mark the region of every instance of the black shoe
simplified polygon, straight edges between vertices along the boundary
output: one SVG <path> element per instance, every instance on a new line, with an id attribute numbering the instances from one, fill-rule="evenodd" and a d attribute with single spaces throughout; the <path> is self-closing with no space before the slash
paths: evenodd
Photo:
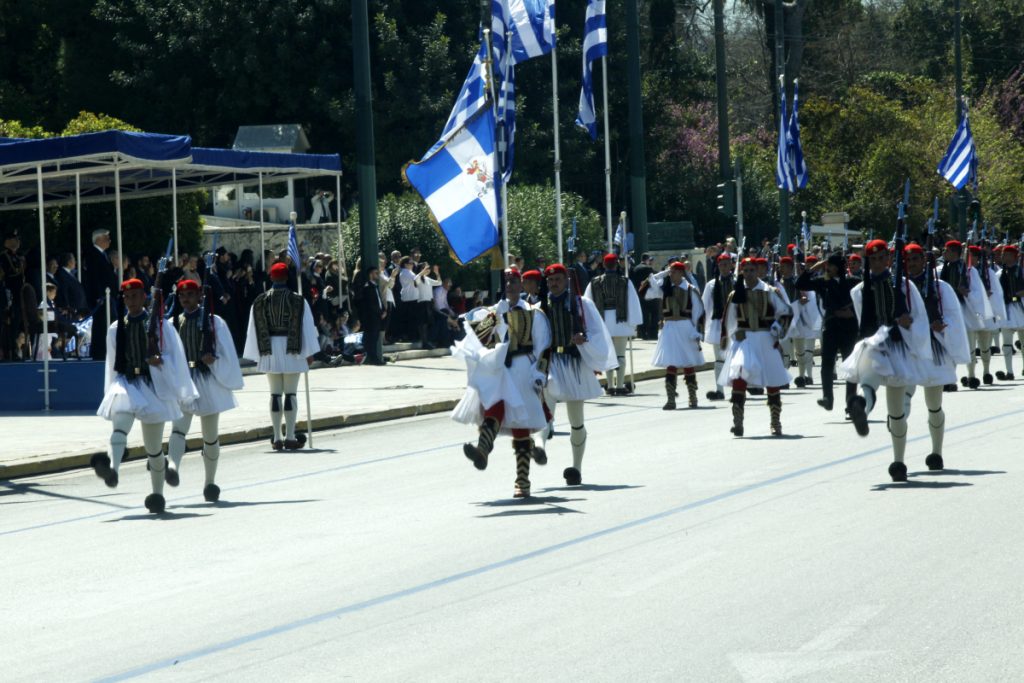
<path id="1" fill-rule="evenodd" d="M 817 404 L 823 408 L 828 411 L 832 411 L 834 406 L 834 401 L 831 399 L 818 399 Z"/>
<path id="2" fill-rule="evenodd" d="M 563 472 L 563 477 L 565 480 L 567 485 L 572 486 L 579 486 L 582 482 L 582 477 L 580 471 L 574 467 L 568 467 Z"/>
<path id="3" fill-rule="evenodd" d="M 974 389 L 978 389 L 981 384 L 979 380 L 975 377 L 976 378 L 968 378 L 968 384 L 969 388 Z"/>
<path id="4" fill-rule="evenodd" d="M 990 347 L 990 354 L 995 355 L 1000 355 L 1001 353 L 1001 349 L 997 346 L 994 346 Z"/>
<path id="5" fill-rule="evenodd" d="M 806 385 L 806 379 L 802 376 L 798 376 L 793 380 L 793 384 L 799 388 L 804 388 Z"/>
<path id="6" fill-rule="evenodd" d="M 167 466 L 165 462 L 165 475 L 164 479 L 167 484 L 172 487 L 176 487 L 180 484 L 180 479 L 178 471 Z"/>
<path id="7" fill-rule="evenodd" d="M 764 395 L 765 391 L 763 387 L 749 387 L 748 390 L 749 394 L 757 396 Z"/>
<path id="8" fill-rule="evenodd" d="M 103 478 L 106 485 L 111 488 L 117 488 L 119 481 L 119 476 L 117 472 L 111 469 L 110 469 Z"/>
<path id="9" fill-rule="evenodd" d="M 487 465 L 487 457 L 483 455 L 475 445 L 470 443 L 465 443 L 463 447 L 464 454 L 473 464 L 475 468 L 482 471 L 486 469 Z"/>
<path id="10" fill-rule="evenodd" d="M 1005 372 L 1001 371 L 997 371 L 995 374 L 996 379 L 1000 380 L 1001 381 L 1007 381 L 1007 376 Z"/>
<path id="11" fill-rule="evenodd" d="M 960 378 L 960 382 L 961 386 L 966 387 L 964 388 L 969 387 L 969 379 L 965 376 Z"/>
<path id="12" fill-rule="evenodd" d="M 893 482 L 907 482 L 907 469 L 905 464 L 901 462 L 892 462 L 888 468 L 888 472 Z"/>
<path id="13" fill-rule="evenodd" d="M 707 392 L 706 396 L 708 400 L 713 400 L 711 401 L 720 400 L 724 400 L 725 397 L 723 392 L 721 392 L 717 391 L 711 391 Z"/>
<path id="14" fill-rule="evenodd" d="M 533 459 L 537 464 L 542 466 L 547 464 L 548 460 L 548 457 L 545 450 L 538 446 L 534 446 L 532 454 Z"/>
<path id="15" fill-rule="evenodd" d="M 814 385 L 813 378 L 809 376 L 805 378 L 805 387 L 808 387 Z"/>
<path id="16" fill-rule="evenodd" d="M 743 437 L 744 433 L 743 427 L 738 427 L 734 426 L 730 428 L 730 432 L 734 434 L 734 436 L 739 437 Z"/>
<path id="17" fill-rule="evenodd" d="M 936 471 L 944 469 L 944 462 L 941 455 L 933 453 L 926 457 L 926 464 L 929 470 Z"/>
<path id="18" fill-rule="evenodd" d="M 154 514 L 160 514 L 164 512 L 165 508 L 165 500 L 163 496 L 159 494 L 154 493 L 149 495 L 145 499 L 144 504 L 148 511 Z"/>
<path id="19" fill-rule="evenodd" d="M 111 470 L 110 466 L 111 462 L 109 457 L 105 454 L 97 453 L 90 458 L 90 463 L 97 477 L 104 479 Z"/>
<path id="20" fill-rule="evenodd" d="M 950 393 L 958 391 L 958 386 L 954 383 L 952 384 L 948 384 L 943 387 L 944 392 Z"/>
<path id="21" fill-rule="evenodd" d="M 208 502 L 219 502 L 220 488 L 215 484 L 210 484 L 203 488 L 204 499 Z"/>
<path id="22" fill-rule="evenodd" d="M 866 412 L 866 402 L 864 398 L 860 396 L 856 396 L 849 402 L 848 410 L 852 421 L 858 434 L 863 437 L 869 435 L 869 429 L 868 420 Z"/>
<path id="23" fill-rule="evenodd" d="M 992 385 L 993 383 L 993 376 L 989 373 L 985 373 L 983 376 L 983 383 L 986 385 Z"/>

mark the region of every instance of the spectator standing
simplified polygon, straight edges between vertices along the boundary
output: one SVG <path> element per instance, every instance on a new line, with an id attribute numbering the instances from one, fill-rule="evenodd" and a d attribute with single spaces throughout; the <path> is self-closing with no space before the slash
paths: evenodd
<path id="1" fill-rule="evenodd" d="M 93 329 L 96 333 L 92 335 L 91 348 L 91 357 L 95 360 L 104 360 L 106 356 L 106 331 L 111 323 L 106 316 L 105 295 L 107 287 L 111 290 L 112 308 L 119 290 L 119 277 L 113 261 L 107 251 L 111 245 L 110 232 L 104 228 L 92 231 L 92 246 L 84 250 L 83 259 L 85 268 L 83 282 L 87 299 L 87 306 L 95 310 L 93 317 Z"/>
<path id="2" fill-rule="evenodd" d="M 362 286 L 362 291 L 359 297 L 359 310 L 361 326 L 363 331 L 363 344 L 366 354 L 366 363 L 373 365 L 384 365 L 380 336 L 381 326 L 386 314 L 386 309 L 381 295 L 380 284 L 380 270 L 378 265 L 372 263 L 366 271 L 366 281 Z"/>
<path id="3" fill-rule="evenodd" d="M 75 273 L 77 262 L 74 254 L 66 251 L 59 259 L 60 267 L 56 274 L 57 291 L 56 306 L 74 318 L 73 314 L 88 310 L 86 295 L 83 285 L 79 282 Z"/>

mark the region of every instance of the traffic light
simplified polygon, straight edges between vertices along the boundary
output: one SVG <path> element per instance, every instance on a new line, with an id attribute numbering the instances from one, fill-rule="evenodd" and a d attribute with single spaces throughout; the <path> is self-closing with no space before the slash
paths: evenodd
<path id="1" fill-rule="evenodd" d="M 736 189 L 734 180 L 728 180 L 717 185 L 718 192 L 717 197 L 717 210 L 731 218 L 736 216 Z"/>

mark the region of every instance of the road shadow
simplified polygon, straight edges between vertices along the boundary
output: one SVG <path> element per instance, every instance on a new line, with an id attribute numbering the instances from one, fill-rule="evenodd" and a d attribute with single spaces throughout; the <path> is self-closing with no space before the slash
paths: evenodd
<path id="1" fill-rule="evenodd" d="M 601 492 L 645 488 L 641 485 L 611 485 L 589 484 L 582 484 L 575 486 L 551 487 L 540 489 L 545 493 L 549 492 L 566 491 L 564 492 L 580 491 Z"/>
<path id="2" fill-rule="evenodd" d="M 131 505 L 124 505 L 99 499 L 109 496 L 120 495 L 115 493 L 106 493 L 90 497 L 84 497 L 58 493 L 44 489 L 46 485 L 29 482 L 25 483 L 16 483 L 8 481 L 0 481 L 0 486 L 7 490 L 0 490 L 0 498 L 16 495 L 29 495 L 34 494 L 40 496 L 40 500 L 51 498 L 84 502 L 127 510 L 135 508 Z M 18 501 L 25 503 L 38 501 Z M 5 502 L 0 504 L 11 504 Z"/>
<path id="3" fill-rule="evenodd" d="M 569 508 L 558 506 L 552 506 L 550 507 L 535 508 L 529 509 L 525 508 L 505 510 L 500 512 L 484 515 L 477 515 L 478 519 L 509 517 L 535 515 L 549 515 L 553 514 L 557 515 L 570 514 L 583 514 L 581 511 Z"/>
<path id="4" fill-rule="evenodd" d="M 520 498 L 502 499 L 491 501 L 483 501 L 472 503 L 478 507 L 519 507 L 533 505 L 551 505 L 585 501 L 585 498 L 568 498 L 557 496 L 540 496 L 534 495 L 526 498 Z"/>
<path id="5" fill-rule="evenodd" d="M 207 514 L 191 513 L 177 513 L 165 510 L 165 512 L 158 514 L 146 513 L 148 514 L 127 515 L 117 519 L 104 520 L 104 523 L 114 523 L 124 521 L 140 521 L 144 520 L 153 521 L 167 521 L 181 519 L 207 517 L 212 515 Z"/>
<path id="6" fill-rule="evenodd" d="M 770 435 L 746 436 L 742 439 L 753 441 L 768 440 L 776 440 L 781 441 L 792 440 L 815 439 L 825 438 L 823 435 L 815 435 L 785 434 L 776 436 L 768 434 Z"/>
<path id="7" fill-rule="evenodd" d="M 982 476 L 996 474 L 1006 474 L 1006 471 L 971 470 L 943 469 L 945 470 L 931 471 L 932 470 L 910 473 L 908 477 L 927 476 L 947 476 L 951 475 L 958 476 Z"/>
<path id="8" fill-rule="evenodd" d="M 268 505 L 282 505 L 297 504 L 313 502 L 321 502 L 321 499 L 298 499 L 296 500 L 254 501 L 231 501 L 221 500 L 214 503 L 207 502 L 181 505 L 175 505 L 172 509 L 190 509 L 195 508 L 206 509 L 235 508 Z"/>
<path id="9" fill-rule="evenodd" d="M 923 481 L 908 481 L 906 482 L 894 482 L 882 484 L 878 484 L 872 487 L 871 491 L 876 492 L 895 490 L 920 489 L 948 489 L 974 486 L 968 482 Z"/>

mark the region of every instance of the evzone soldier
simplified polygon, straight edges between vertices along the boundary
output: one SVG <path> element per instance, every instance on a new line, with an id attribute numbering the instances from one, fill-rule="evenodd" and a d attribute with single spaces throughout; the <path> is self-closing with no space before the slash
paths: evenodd
<path id="1" fill-rule="evenodd" d="M 987 302 L 983 319 L 983 329 L 978 331 L 976 344 L 982 363 L 983 376 L 982 383 L 986 385 L 992 385 L 994 381 L 990 366 L 993 349 L 1000 336 L 1000 330 L 1006 318 L 1006 313 L 1003 292 L 997 272 L 993 271 L 984 246 L 970 245 L 971 261 L 978 273 Z M 974 363 L 969 364 L 970 377 L 973 377 Z"/>
<path id="2" fill-rule="evenodd" d="M 851 253 L 848 258 L 848 277 L 859 281 L 863 279 L 863 261 L 861 255 L 857 253 Z"/>
<path id="3" fill-rule="evenodd" d="M 547 464 L 547 456 L 543 449 L 536 446 L 530 435 L 546 428 L 548 420 L 541 395 L 546 376 L 540 367 L 541 357 L 549 347 L 551 334 L 546 316 L 539 307 L 531 307 L 521 298 L 522 288 L 521 275 L 517 269 L 505 270 L 505 298 L 492 308 L 471 310 L 466 319 L 475 327 L 462 342 L 456 342 L 453 355 L 464 358 L 467 365 L 467 391 L 453 411 L 452 419 L 463 424 L 475 424 L 480 427 L 477 444 L 465 443 L 462 451 L 478 470 L 485 470 L 498 433 L 511 434 L 516 460 L 515 498 L 529 497 L 531 484 L 529 476 L 531 458 L 541 465 Z M 489 349 L 483 343 L 487 338 L 495 344 Z M 489 328 L 490 334 L 481 339 L 484 330 Z"/>
<path id="4" fill-rule="evenodd" d="M 569 288 L 569 273 L 564 265 L 555 263 L 546 268 L 547 296 L 540 306 L 551 328 L 551 341 L 546 358 L 547 385 L 544 393 L 550 400 L 565 403 L 571 430 L 570 436 L 573 464 L 562 472 L 567 485 L 574 486 L 582 483 L 582 464 L 586 445 L 587 433 L 584 423 L 584 401 L 601 396 L 602 390 L 595 374 L 613 369 L 617 362 L 611 338 L 602 318 L 594 304 Z"/>
<path id="5" fill-rule="evenodd" d="M 1015 245 L 1005 245 L 1001 253 L 1002 267 L 999 274 L 999 282 L 1002 289 L 1006 315 L 1001 331 L 1002 341 L 1001 350 L 1005 366 L 1005 372 L 997 372 L 996 377 L 1002 381 L 1012 381 L 1016 378 L 1013 371 L 1014 333 L 1017 337 L 1018 348 L 1024 347 L 1024 269 L 1020 261 L 1020 249 Z"/>
<path id="6" fill-rule="evenodd" d="M 932 360 L 920 362 L 920 384 L 923 388 L 925 401 L 928 412 L 928 424 L 932 447 L 926 459 L 926 466 L 931 470 L 944 470 L 943 443 L 945 427 L 945 416 L 942 406 L 944 387 L 951 383 L 955 384 L 957 364 L 967 362 L 970 352 L 960 305 L 955 292 L 949 284 L 939 279 L 935 271 L 933 262 L 929 262 L 923 248 L 917 244 L 908 244 L 904 250 L 908 277 L 920 293 L 928 318 L 931 336 Z M 910 411 L 910 401 L 917 386 L 907 387 L 907 416 Z"/>
<path id="7" fill-rule="evenodd" d="M 851 354 L 841 365 L 841 374 L 846 380 L 859 384 L 860 392 L 851 399 L 849 406 L 850 416 L 859 435 L 865 436 L 869 433 L 868 416 L 876 404 L 878 386 L 886 386 L 887 423 L 893 445 L 894 461 L 888 468 L 892 481 L 905 481 L 907 472 L 904 460 L 907 431 L 906 396 L 908 388 L 927 381 L 919 368 L 933 360 L 928 316 L 918 289 L 905 277 L 895 278 L 890 270 L 890 255 L 887 241 L 875 239 L 865 246 L 868 270 L 862 282 L 850 292 L 858 319 L 860 339 Z M 897 249 L 903 249 L 903 242 L 898 240 Z"/>
<path id="8" fill-rule="evenodd" d="M 951 286 L 956 293 L 961 307 L 970 347 L 972 351 L 967 366 L 967 376 L 961 378 L 961 385 L 975 390 L 982 384 L 975 376 L 976 357 L 974 351 L 983 340 L 987 348 L 991 342 L 985 320 L 993 317 L 989 300 L 978 271 L 973 265 L 965 263 L 962 257 L 963 245 L 960 241 L 952 240 L 945 243 L 944 262 L 939 277 Z M 990 350 L 986 348 L 984 360 L 987 368 Z M 956 384 L 950 386 L 955 390 Z"/>
<path id="9" fill-rule="evenodd" d="M 744 433 L 744 414 L 747 388 L 752 387 L 767 389 L 767 401 L 770 411 L 772 436 L 781 436 L 781 389 L 792 380 L 783 364 L 778 342 L 784 336 L 790 310 L 779 292 L 759 279 L 756 260 L 749 257 L 742 260 L 740 277 L 728 299 L 722 327 L 721 345 L 727 351 L 718 383 L 731 386 L 733 421 L 732 433 L 740 438 Z"/>
<path id="10" fill-rule="evenodd" d="M 196 281 L 186 279 L 177 283 L 176 296 L 182 311 L 172 318 L 172 322 L 182 342 L 189 371 L 199 397 L 181 404 L 182 416 L 173 422 L 168 445 L 169 462 L 165 477 L 169 486 L 178 486 L 180 464 L 186 448 L 186 437 L 194 416 L 200 417 L 203 440 L 202 455 L 205 470 L 204 497 L 207 502 L 218 502 L 221 490 L 215 482 L 220 453 L 219 430 L 219 414 L 238 407 L 233 392 L 243 388 L 243 379 L 230 331 L 225 321 L 210 309 L 213 299 L 208 293 L 201 308 L 201 287 Z"/>
<path id="11" fill-rule="evenodd" d="M 541 287 L 541 280 L 544 277 L 540 270 L 533 269 L 522 273 L 523 298 L 529 305 L 534 306 L 538 305 L 542 302 Z"/>
<path id="12" fill-rule="evenodd" d="M 780 258 L 780 284 L 792 314 L 792 319 L 786 336 L 780 343 L 783 353 L 784 363 L 787 368 L 796 365 L 798 369 L 798 375 L 792 382 L 800 388 L 813 384 L 813 355 L 814 343 L 821 326 L 821 316 L 816 295 L 813 290 L 802 290 L 797 287 L 798 276 L 796 272 L 796 264 L 792 255 Z"/>
<path id="13" fill-rule="evenodd" d="M 119 481 L 119 469 L 125 453 L 128 435 L 136 419 L 140 421 L 153 492 L 144 499 L 145 508 L 155 514 L 163 513 L 166 503 L 163 495 L 166 461 L 162 446 L 164 423 L 180 419 L 182 415 L 179 404 L 197 398 L 196 389 L 189 375 L 183 346 L 172 324 L 162 318 L 162 303 L 157 289 L 152 312 L 145 309 L 147 295 L 143 281 L 132 278 L 120 285 L 125 312 L 108 328 L 105 380 L 105 395 L 96 414 L 112 422 L 109 457 L 98 453 L 90 460 L 94 471 L 110 488 L 117 488 Z"/>
<path id="14" fill-rule="evenodd" d="M 648 296 L 654 295 L 661 303 L 662 325 L 652 359 L 652 366 L 666 368 L 665 382 L 667 399 L 663 410 L 675 410 L 676 404 L 678 375 L 681 368 L 687 389 L 689 408 L 696 408 L 698 387 L 695 368 L 703 364 L 704 358 L 700 343 L 699 321 L 704 314 L 703 305 L 697 289 L 686 278 L 686 264 L 677 261 L 672 263 L 666 270 L 649 276 Z"/>
<path id="15" fill-rule="evenodd" d="M 703 330 L 705 342 L 713 346 L 714 356 L 714 374 L 716 385 L 715 390 L 707 392 L 707 399 L 712 400 L 724 400 L 723 386 L 718 381 L 725 360 L 725 351 L 720 342 L 723 336 L 722 323 L 726 308 L 727 300 L 734 287 L 734 277 L 735 263 L 734 258 L 730 253 L 726 252 L 719 255 L 716 262 L 717 274 L 706 282 L 702 296 L 702 305 L 705 313 Z"/>
<path id="16" fill-rule="evenodd" d="M 607 328 L 612 339 L 618 364 L 617 368 L 608 372 L 606 390 L 609 395 L 628 395 L 633 390 L 625 385 L 626 348 L 629 338 L 635 335 L 636 328 L 643 322 L 641 303 L 633 283 L 619 270 L 619 256 L 610 253 L 603 256 L 604 273 L 593 278 L 587 287 L 584 297 L 594 303 L 598 311 L 602 313 Z"/>
<path id="17" fill-rule="evenodd" d="M 308 370 L 310 360 L 319 350 L 318 335 L 310 308 L 301 295 L 288 289 L 288 265 L 280 262 L 270 266 L 271 288 L 257 297 L 252 305 L 243 357 L 256 362 L 258 371 L 266 373 L 271 395 L 270 412 L 273 431 L 271 442 L 274 451 L 302 449 L 306 438 L 297 435 L 295 430 L 298 411 L 297 393 L 300 375 Z M 282 417 L 284 422 L 284 429 L 282 434 Z"/>
<path id="18" fill-rule="evenodd" d="M 840 253 L 834 253 L 826 260 L 818 262 L 801 274 L 795 285 L 797 290 L 815 293 L 824 310 L 822 329 L 821 368 L 822 398 L 816 403 L 830 412 L 834 405 L 834 391 L 833 386 L 837 353 L 845 360 L 852 353 L 858 334 L 857 320 L 850 293 L 853 288 L 860 284 L 860 280 L 847 275 L 846 259 Z M 847 381 L 844 407 L 856 393 L 856 384 Z M 811 277 L 820 272 L 825 274 L 821 277 Z"/>

